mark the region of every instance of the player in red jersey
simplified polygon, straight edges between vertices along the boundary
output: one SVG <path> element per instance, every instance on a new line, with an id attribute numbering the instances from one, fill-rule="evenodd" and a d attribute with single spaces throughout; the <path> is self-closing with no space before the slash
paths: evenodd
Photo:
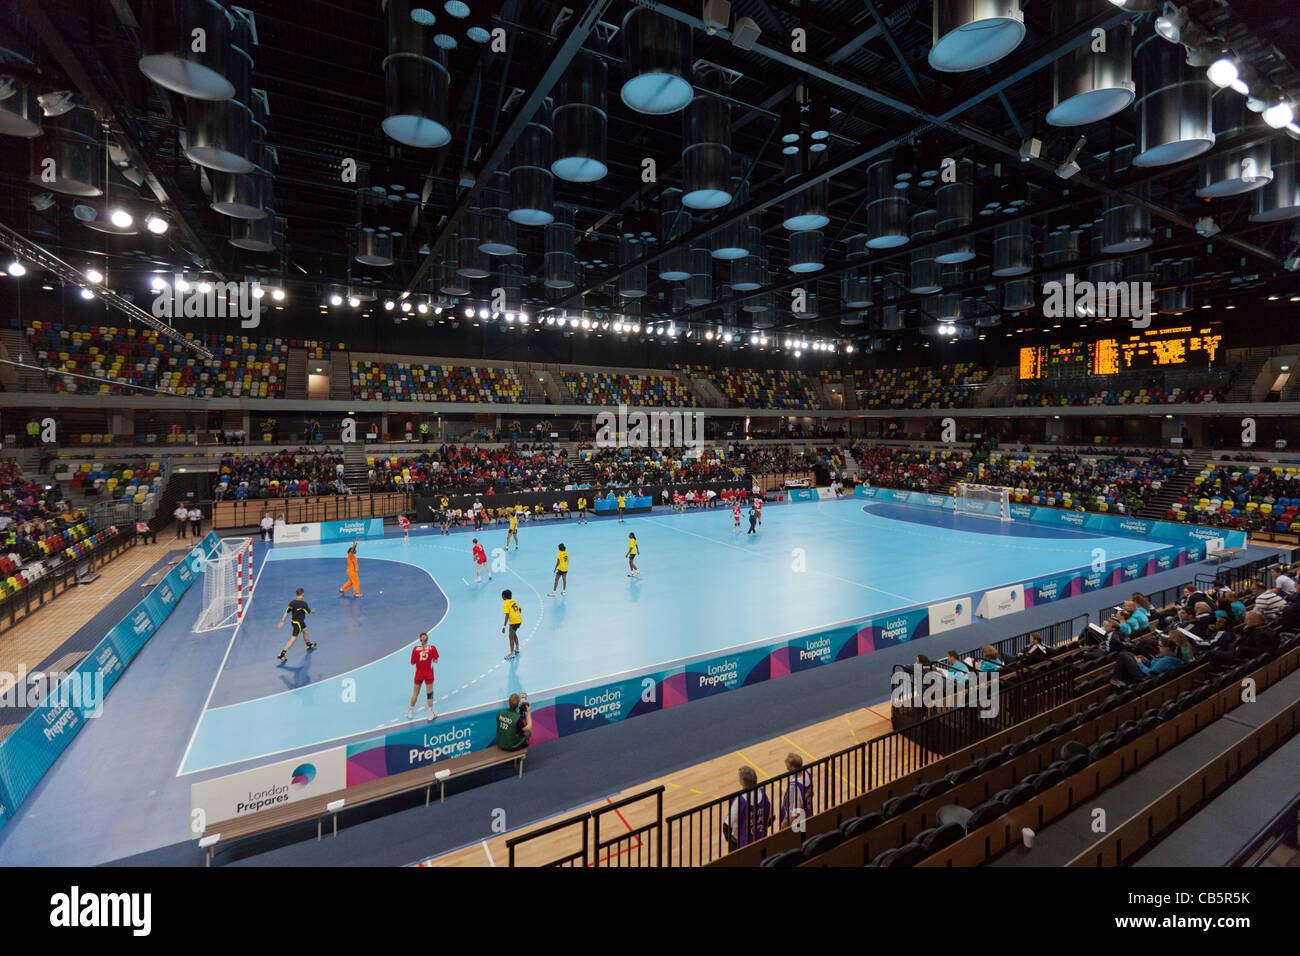
<path id="1" fill-rule="evenodd" d="M 732 511 L 733 521 L 733 533 L 740 533 L 741 510 L 738 503 L 733 505 Z"/>
<path id="2" fill-rule="evenodd" d="M 428 710 L 428 719 L 432 720 L 437 716 L 433 708 L 433 693 L 434 675 L 432 665 L 440 659 L 436 647 L 428 643 L 428 632 L 422 632 L 419 636 L 419 643 L 412 648 L 411 662 L 415 667 L 415 684 L 409 707 L 405 715 L 408 719 L 413 717 L 414 709 L 421 686 L 425 685 Z"/>
<path id="3" fill-rule="evenodd" d="M 409 537 L 409 532 L 411 524 L 409 517 L 404 514 L 400 515 L 398 520 L 405 540 Z"/>
<path id="4" fill-rule="evenodd" d="M 487 557 L 484 548 L 476 538 L 472 540 L 473 546 L 473 556 L 476 566 L 476 583 L 481 582 L 481 575 L 484 568 L 487 564 Z M 488 574 L 489 580 L 492 580 L 491 568 L 488 568 Z"/>
<path id="5" fill-rule="evenodd" d="M 754 507 L 757 512 L 757 527 L 761 529 L 763 500 L 761 496 L 754 499 Z"/>

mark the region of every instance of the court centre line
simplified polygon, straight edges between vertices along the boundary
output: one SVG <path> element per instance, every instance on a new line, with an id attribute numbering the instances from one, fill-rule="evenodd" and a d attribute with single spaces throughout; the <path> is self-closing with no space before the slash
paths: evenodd
<path id="1" fill-rule="evenodd" d="M 481 845 L 487 858 L 490 867 L 495 868 L 496 866 L 495 862 L 487 844 L 486 838 L 481 841 Z"/>

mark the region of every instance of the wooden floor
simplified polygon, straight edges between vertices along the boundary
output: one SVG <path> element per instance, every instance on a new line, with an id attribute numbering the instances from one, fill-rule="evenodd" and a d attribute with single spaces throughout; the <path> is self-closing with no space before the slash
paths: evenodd
<path id="1" fill-rule="evenodd" d="M 508 866 L 507 840 L 565 818 L 627 797 L 661 784 L 665 787 L 664 817 L 687 810 L 737 790 L 737 771 L 742 763 L 754 767 L 761 781 L 785 773 L 784 757 L 791 752 L 802 754 L 805 764 L 892 731 L 887 702 L 851 712 L 732 752 L 728 754 L 637 785 L 607 796 L 604 800 L 514 829 L 518 822 L 506 820 L 507 834 L 486 838 L 441 855 L 420 865 L 431 866 Z M 517 848 L 516 866 L 543 865 L 580 848 L 576 828 L 573 833 L 557 832 Z M 603 816 L 606 823 L 631 831 L 654 820 L 654 802 L 646 800 Z"/>
<path id="2" fill-rule="evenodd" d="M 156 544 L 131 547 L 98 570 L 100 577 L 91 584 L 73 587 L 57 596 L 43 607 L 17 622 L 13 627 L 0 632 L 0 671 L 16 674 L 20 669 L 33 670 L 65 641 L 104 607 L 136 582 L 139 577 L 168 552 L 183 547 L 186 541 L 175 541 L 171 534 L 160 535 Z M 60 662 L 60 669 L 68 669 L 74 662 Z M 145 592 L 136 586 L 140 598 Z"/>

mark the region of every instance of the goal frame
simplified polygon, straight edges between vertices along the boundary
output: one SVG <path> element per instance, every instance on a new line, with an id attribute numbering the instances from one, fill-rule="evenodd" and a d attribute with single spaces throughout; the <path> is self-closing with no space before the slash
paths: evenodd
<path id="1" fill-rule="evenodd" d="M 995 518 L 1005 523 L 1013 520 L 1010 513 L 1011 488 L 1003 486 L 986 485 L 968 482 L 957 482 L 954 488 L 953 501 L 953 515 L 967 515 L 975 517 Z M 991 501 L 996 493 L 999 507 L 997 515 L 982 511 L 974 512 L 962 509 L 961 504 L 963 500 L 972 500 Z M 980 495 L 968 495 L 969 491 L 978 491 Z"/>
<path id="2" fill-rule="evenodd" d="M 193 633 L 204 633 L 237 626 L 242 619 L 242 613 L 251 595 L 252 573 L 252 541 L 251 537 L 221 539 L 216 550 L 199 560 L 203 581 L 203 604 L 193 629 Z"/>

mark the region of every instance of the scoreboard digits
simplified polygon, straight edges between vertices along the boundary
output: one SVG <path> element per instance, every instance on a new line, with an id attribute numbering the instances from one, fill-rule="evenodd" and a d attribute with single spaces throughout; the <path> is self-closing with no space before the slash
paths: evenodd
<path id="1" fill-rule="evenodd" d="M 1083 372 L 1094 375 L 1107 375 L 1133 370 L 1186 366 L 1207 367 L 1214 364 L 1222 347 L 1222 336 L 1215 325 L 1204 328 L 1185 327 L 1145 331 L 1122 339 L 1110 338 L 1091 343 L 1029 347 L 1020 348 L 1020 380 L 1049 377 L 1067 376 Z"/>

